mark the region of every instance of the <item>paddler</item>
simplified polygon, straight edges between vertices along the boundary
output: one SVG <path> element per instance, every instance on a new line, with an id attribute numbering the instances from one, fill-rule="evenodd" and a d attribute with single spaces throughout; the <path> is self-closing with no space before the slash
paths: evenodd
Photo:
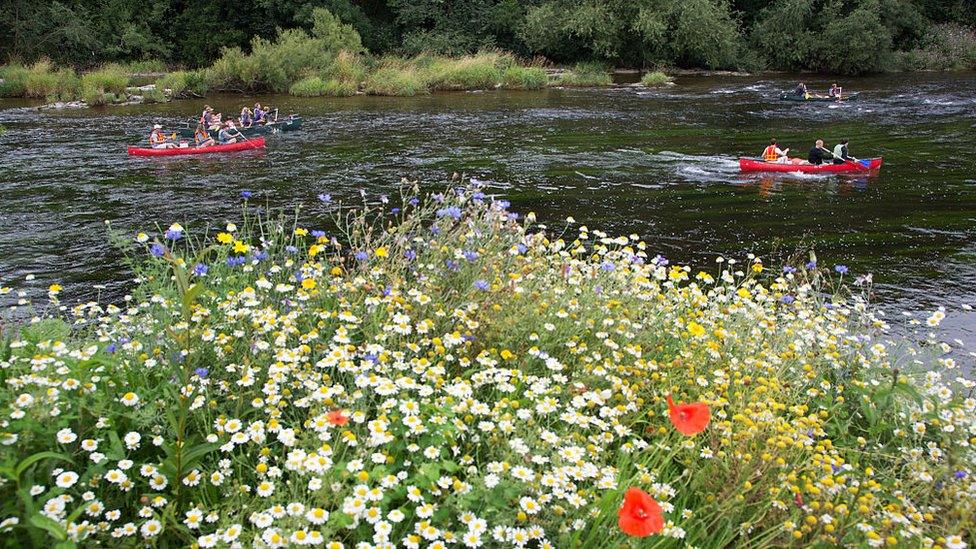
<path id="1" fill-rule="evenodd" d="M 265 110 L 261 107 L 260 103 L 254 103 L 253 114 L 254 123 L 257 124 L 265 123 L 266 114 L 267 114 Z"/>
<path id="2" fill-rule="evenodd" d="M 254 117 L 250 109 L 245 106 L 242 110 L 240 115 L 240 119 L 241 127 L 248 128 L 246 127 L 251 127 L 254 122 L 255 122 Z"/>
<path id="3" fill-rule="evenodd" d="M 835 83 L 834 82 L 830 88 L 829 87 L 828 93 L 828 97 L 837 99 L 838 100 L 842 100 L 842 88 Z"/>
<path id="4" fill-rule="evenodd" d="M 834 147 L 832 155 L 834 164 L 843 164 L 850 161 L 854 161 L 858 160 L 849 155 L 849 147 L 848 149 L 849 139 L 844 139 Z"/>
<path id="5" fill-rule="evenodd" d="M 793 95 L 799 96 L 805 98 L 809 98 L 809 94 L 806 86 L 804 82 L 799 82 L 797 86 L 793 89 Z"/>
<path id="6" fill-rule="evenodd" d="M 218 138 L 221 145 L 234 143 L 246 140 L 246 139 L 234 126 L 233 121 L 229 120 L 224 122 L 224 127 L 218 132 Z"/>
<path id="7" fill-rule="evenodd" d="M 203 124 L 198 124 L 194 136 L 194 140 L 196 147 L 206 147 L 211 146 L 215 144 L 214 140 L 210 136 L 206 128 Z"/>
<path id="8" fill-rule="evenodd" d="M 159 123 L 152 126 L 152 130 L 149 136 L 149 141 L 152 149 L 164 149 L 175 148 L 179 145 L 170 141 L 170 140 L 162 131 L 162 127 Z"/>
<path id="9" fill-rule="evenodd" d="M 764 150 L 762 154 L 763 161 L 772 162 L 783 163 L 788 160 L 787 156 L 790 149 L 788 148 L 784 150 L 779 149 L 777 145 L 777 140 L 775 139 L 771 139 L 770 143 Z"/>
<path id="10" fill-rule="evenodd" d="M 215 124 L 219 124 L 219 119 L 220 115 L 218 114 L 215 116 L 213 112 L 213 108 L 209 105 L 205 105 L 201 116 L 198 123 L 201 123 L 208 129 L 214 128 Z"/>
<path id="11" fill-rule="evenodd" d="M 808 156 L 808 163 L 814 165 L 821 165 L 828 161 L 833 156 L 832 152 L 824 147 L 824 141 L 821 139 L 817 139 L 815 143 L 814 147 L 810 149 Z"/>

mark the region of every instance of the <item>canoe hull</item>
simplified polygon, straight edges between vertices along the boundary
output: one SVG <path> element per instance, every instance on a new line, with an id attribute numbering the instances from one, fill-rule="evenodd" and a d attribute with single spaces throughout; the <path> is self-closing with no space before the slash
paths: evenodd
<path id="1" fill-rule="evenodd" d="M 207 147 L 192 147 L 160 149 L 147 148 L 131 146 L 128 147 L 128 154 L 135 156 L 169 156 L 190 155 L 219 153 L 240 151 L 256 149 L 260 149 L 265 147 L 265 141 L 263 137 L 257 138 L 242 142 L 223 145 L 215 145 Z"/>
<path id="2" fill-rule="evenodd" d="M 866 159 L 839 164 L 810 165 L 768 162 L 754 158 L 739 158 L 741 172 L 764 172 L 801 173 L 866 173 L 880 169 L 884 158 L 879 158 Z"/>
<path id="3" fill-rule="evenodd" d="M 827 97 L 818 97 L 804 98 L 804 97 L 792 94 L 783 94 L 778 98 L 782 101 L 805 103 L 842 103 L 848 101 L 852 101 L 857 99 L 860 93 L 852 93 L 848 95 L 842 95 L 842 99 L 838 99 Z"/>
<path id="4" fill-rule="evenodd" d="M 271 124 L 253 126 L 244 128 L 240 127 L 234 128 L 247 138 L 271 134 L 277 131 L 293 131 L 302 128 L 302 119 L 296 116 L 280 120 Z M 181 138 L 190 139 L 194 138 L 196 124 L 192 124 L 193 127 L 186 127 L 179 130 L 178 134 Z M 216 135 L 217 131 L 213 130 L 209 130 L 214 138 Z"/>

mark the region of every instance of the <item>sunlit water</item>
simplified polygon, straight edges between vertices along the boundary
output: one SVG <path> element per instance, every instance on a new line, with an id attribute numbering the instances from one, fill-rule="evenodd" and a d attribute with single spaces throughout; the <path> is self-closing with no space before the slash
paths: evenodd
<path id="1" fill-rule="evenodd" d="M 306 119 L 304 131 L 271 136 L 267 150 L 220 156 L 151 159 L 126 157 L 125 146 L 145 139 L 149 124 L 157 120 L 170 127 L 196 113 L 203 102 L 39 113 L 23 101 L 0 100 L 0 122 L 7 130 L 0 138 L 0 283 L 41 296 L 52 281 L 63 283 L 67 300 L 118 299 L 131 285 L 118 253 L 107 244 L 104 219 L 129 232 L 175 221 L 193 226 L 236 218 L 242 190 L 251 190 L 262 204 L 291 207 L 302 203 L 308 220 L 322 219 L 325 209 L 314 197 L 323 191 L 348 201 L 394 193 L 403 176 L 442 189 L 453 172 L 465 172 L 512 201 L 518 212 L 536 211 L 541 220 L 558 226 L 568 214 L 590 227 L 621 234 L 638 233 L 667 258 L 714 271 L 716 255 L 742 257 L 751 252 L 775 262 L 812 247 L 823 265 L 847 264 L 853 276 L 873 272 L 878 300 L 898 319 L 902 310 L 927 310 L 946 305 L 949 334 L 976 348 L 976 316 L 962 305 L 976 303 L 976 74 L 870 77 L 843 82 L 846 89 L 863 91 L 858 101 L 839 105 L 781 103 L 773 99 L 794 81 L 753 77 L 679 78 L 677 87 L 654 91 L 637 88 L 456 93 L 407 98 L 372 97 L 301 99 L 282 96 L 258 98 Z M 819 136 L 831 145 L 843 137 L 851 139 L 851 153 L 857 157 L 885 156 L 885 165 L 877 177 L 741 175 L 736 157 L 758 154 L 771 135 L 803 154 Z M 217 109 L 233 113 L 245 102 L 237 95 L 209 99 Z M 829 81 L 807 81 L 825 90 Z"/>

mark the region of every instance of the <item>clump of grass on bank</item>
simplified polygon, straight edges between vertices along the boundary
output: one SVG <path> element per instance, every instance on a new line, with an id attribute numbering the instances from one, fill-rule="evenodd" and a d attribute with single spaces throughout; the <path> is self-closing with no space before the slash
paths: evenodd
<path id="1" fill-rule="evenodd" d="M 435 57 L 424 69 L 427 74 L 427 79 L 432 89 L 437 90 L 472 90 L 493 88 L 501 82 L 503 68 L 514 64 L 514 60 L 509 56 L 494 52 L 485 52 L 474 55 L 469 55 L 453 58 L 441 56 Z"/>
<path id="2" fill-rule="evenodd" d="M 511 66 L 502 71 L 501 78 L 503 87 L 510 89 L 532 90 L 539 89 L 546 87 L 548 83 L 548 76 L 544 69 L 538 67 L 516 66 Z"/>
<path id="3" fill-rule="evenodd" d="M 612 76 L 605 66 L 599 63 L 577 63 L 572 69 L 560 75 L 556 80 L 555 84 L 560 86 L 573 87 L 591 87 L 608 86 L 612 84 Z"/>
<path id="4" fill-rule="evenodd" d="M 429 93 L 429 84 L 423 71 L 403 61 L 387 59 L 377 68 L 367 76 L 364 85 L 365 93 L 373 95 L 398 96 L 411 96 Z"/>
<path id="5" fill-rule="evenodd" d="M 41 60 L 30 66 L 27 70 L 23 86 L 25 97 L 38 98 L 72 99 L 79 89 L 79 78 L 73 70 L 64 68 L 56 70 L 48 60 Z"/>
<path id="6" fill-rule="evenodd" d="M 653 71 L 644 74 L 641 79 L 640 83 L 644 86 L 649 87 L 660 87 L 669 85 L 673 83 L 673 79 L 663 72 L 659 71 Z"/>
<path id="7" fill-rule="evenodd" d="M 323 79 L 316 76 L 304 79 L 292 85 L 289 91 L 290 95 L 302 97 L 335 96 L 351 96 L 356 94 L 357 88 L 355 84 L 350 83 L 335 79 Z"/>
<path id="8" fill-rule="evenodd" d="M 0 435 L 2 529 L 10 545 L 43 547 L 61 539 L 83 544 L 182 546 L 374 543 L 379 532 L 390 544 L 413 547 L 419 530 L 493 548 L 521 544 L 592 548 L 645 545 L 714 547 L 905 546 L 961 546 L 976 517 L 976 467 L 971 438 L 976 430 L 976 400 L 957 366 L 934 336 L 892 336 L 864 299 L 871 289 L 846 282 L 846 268 L 824 269 L 813 260 L 773 270 L 756 258 L 707 272 L 667 263 L 634 236 L 613 237 L 581 227 L 549 233 L 478 189 L 463 188 L 425 197 L 410 189 L 367 210 L 351 211 L 324 195 L 315 204 L 336 214 L 327 232 L 246 206 L 242 220 L 211 234 L 192 234 L 176 223 L 163 232 L 116 238 L 131 254 L 139 283 L 121 307 L 87 303 L 25 326 L 0 351 L 0 410 L 6 418 Z M 627 517 L 652 538 L 634 540 L 618 527 L 621 502 L 631 487 L 659 503 Z M 59 310 L 62 289 L 49 287 L 50 312 Z M 694 426 L 671 399 L 677 405 L 696 403 Z M 103 526 L 88 528 L 77 523 L 94 513 Z M 927 332 L 939 324 L 944 313 L 929 314 Z"/>
<path id="9" fill-rule="evenodd" d="M 131 75 L 138 74 L 153 74 L 166 73 L 167 69 L 166 64 L 160 60 L 143 60 L 139 61 L 132 61 L 125 64 L 124 67 L 125 71 Z"/>
<path id="10" fill-rule="evenodd" d="M 125 96 L 130 79 L 128 71 L 123 66 L 113 64 L 105 66 L 97 70 L 82 75 L 80 86 L 82 99 L 90 105 L 102 105 L 116 102 Z"/>
<path id="11" fill-rule="evenodd" d="M 166 75 L 156 81 L 156 86 L 160 91 L 169 90 L 170 95 L 175 98 L 196 97 L 202 97 L 206 95 L 208 90 L 208 86 L 204 74 L 199 71 L 175 71 Z"/>

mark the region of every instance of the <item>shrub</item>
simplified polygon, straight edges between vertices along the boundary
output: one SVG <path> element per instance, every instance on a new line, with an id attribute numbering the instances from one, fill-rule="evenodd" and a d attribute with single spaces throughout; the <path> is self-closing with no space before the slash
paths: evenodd
<path id="1" fill-rule="evenodd" d="M 185 97 L 194 96 L 201 97 L 207 94 L 208 88 L 204 75 L 199 71 L 175 71 L 164 76 L 156 82 L 157 89 L 161 91 L 169 89 L 172 97 Z"/>
<path id="2" fill-rule="evenodd" d="M 356 95 L 358 91 L 358 85 L 352 82 L 335 79 L 330 79 L 325 82 L 324 95 L 339 97 L 344 97 Z"/>
<path id="3" fill-rule="evenodd" d="M 510 66 L 502 72 L 501 79 L 504 87 L 511 89 L 540 89 L 546 87 L 548 80 L 548 76 L 545 70 L 539 67 Z"/>
<path id="4" fill-rule="evenodd" d="M 81 77 L 81 86 L 98 89 L 117 94 L 124 94 L 129 84 L 130 80 L 129 74 L 125 67 L 115 64 L 111 64 L 102 67 L 97 70 L 86 73 Z"/>
<path id="5" fill-rule="evenodd" d="M 673 82 L 673 79 L 664 73 L 659 71 L 654 71 L 643 74 L 640 82 L 643 86 L 652 87 L 658 87 L 667 85 Z"/>
<path id="6" fill-rule="evenodd" d="M 429 87 L 424 74 L 416 68 L 408 65 L 395 63 L 387 63 L 367 76 L 364 86 L 364 90 L 367 94 L 376 95 L 399 96 L 411 96 L 429 93 Z"/>
<path id="7" fill-rule="evenodd" d="M 305 97 L 312 97 L 325 95 L 326 82 L 318 76 L 303 79 L 292 85 L 289 90 L 290 95 Z"/>
<path id="8" fill-rule="evenodd" d="M 327 72 L 328 76 L 336 80 L 357 86 L 364 81 L 367 72 L 367 68 L 362 55 L 357 53 L 353 53 L 346 50 L 341 50 L 332 63 Z"/>
<path id="9" fill-rule="evenodd" d="M 572 87 L 587 87 L 608 86 L 612 84 L 612 77 L 604 65 L 597 63 L 590 62 L 588 63 L 577 63 L 573 69 L 562 74 L 556 80 L 557 85 Z"/>
<path id="10" fill-rule="evenodd" d="M 438 90 L 461 90 L 484 89 L 493 87 L 501 81 L 501 72 L 499 68 L 500 55 L 496 53 L 482 53 L 458 58 L 439 57 L 432 61 L 426 70 L 431 88 Z"/>
<path id="11" fill-rule="evenodd" d="M 167 101 L 167 97 L 160 87 L 144 91 L 143 93 L 143 99 L 144 103 L 163 103 Z"/>
<path id="12" fill-rule="evenodd" d="M 28 69 L 18 64 L 11 64 L 0 67 L 0 77 L 3 81 L 0 85 L 0 96 L 5 97 L 23 97 L 26 92 L 26 83 L 28 75 Z"/>
<path id="13" fill-rule="evenodd" d="M 963 70 L 976 69 L 976 31 L 962 25 L 954 24 L 944 24 L 935 26 L 927 33 L 920 47 L 908 52 L 902 52 L 898 53 L 897 68 L 903 70 Z"/>
<path id="14" fill-rule="evenodd" d="M 166 65 L 160 60 L 145 60 L 141 61 L 135 61 L 125 64 L 124 68 L 130 75 L 135 74 L 161 73 L 166 71 Z"/>
<path id="15" fill-rule="evenodd" d="M 53 72 L 51 62 L 42 59 L 30 67 L 27 71 L 24 83 L 24 96 L 34 98 L 67 96 L 72 97 L 78 92 L 79 80 L 75 72 L 70 69 L 61 69 Z"/>

